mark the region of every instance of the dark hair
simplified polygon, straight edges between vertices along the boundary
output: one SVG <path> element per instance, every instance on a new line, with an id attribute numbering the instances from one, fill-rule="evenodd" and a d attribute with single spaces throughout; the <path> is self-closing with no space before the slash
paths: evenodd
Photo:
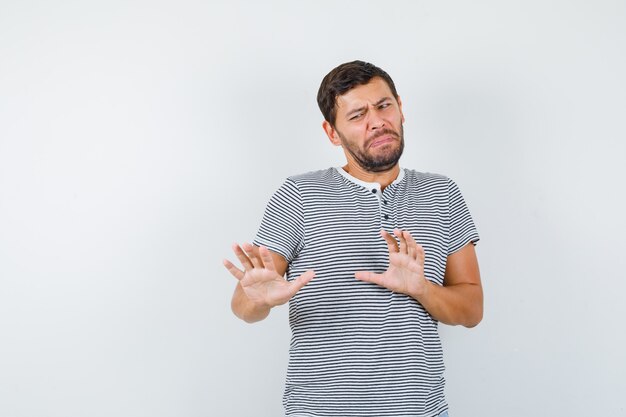
<path id="1" fill-rule="evenodd" d="M 317 99 L 318 105 L 326 121 L 334 126 L 336 119 L 336 98 L 357 86 L 367 84 L 375 77 L 380 77 L 386 82 L 395 98 L 397 99 L 398 97 L 394 83 L 390 76 L 382 69 L 370 63 L 357 60 L 351 62 L 345 63 L 338 66 L 329 72 L 323 79 L 318 91 Z"/>

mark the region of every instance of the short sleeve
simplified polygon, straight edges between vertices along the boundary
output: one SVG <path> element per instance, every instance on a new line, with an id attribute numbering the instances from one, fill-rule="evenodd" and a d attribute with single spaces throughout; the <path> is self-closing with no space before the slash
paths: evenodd
<path id="1" fill-rule="evenodd" d="M 259 229 L 253 243 L 258 246 L 262 245 L 275 252 L 281 254 L 289 263 L 293 260 L 301 249 L 304 243 L 304 223 L 302 199 L 298 188 L 295 182 L 291 179 L 287 179 L 271 198 L 267 206 Z"/>
<path id="2" fill-rule="evenodd" d="M 448 253 L 449 255 L 457 251 L 470 242 L 476 244 L 479 240 L 479 236 L 468 208 L 456 183 L 448 178 L 448 194 L 450 223 Z"/>

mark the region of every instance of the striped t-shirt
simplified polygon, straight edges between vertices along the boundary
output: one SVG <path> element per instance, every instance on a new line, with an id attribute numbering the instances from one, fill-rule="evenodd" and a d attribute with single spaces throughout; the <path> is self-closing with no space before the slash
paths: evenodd
<path id="1" fill-rule="evenodd" d="M 363 182 L 349 175 L 340 167 L 289 177 L 271 198 L 254 242 L 282 255 L 288 261 L 287 280 L 293 280 L 308 269 L 315 270 L 315 277 L 293 297 L 289 304 L 289 314 L 292 336 L 283 402 L 287 416 L 346 417 L 420 416 L 433 417 L 447 409 L 444 393 L 443 354 L 437 328 L 438 324 L 415 299 L 373 284 L 355 280 L 354 271 L 384 272 L 388 266 L 388 248 L 380 233 L 381 228 L 391 233 L 394 228 L 408 230 L 425 251 L 425 277 L 439 285 L 443 284 L 447 256 L 479 238 L 468 209 L 456 184 L 445 176 L 402 169 L 398 178 L 381 192 L 380 184 Z"/>

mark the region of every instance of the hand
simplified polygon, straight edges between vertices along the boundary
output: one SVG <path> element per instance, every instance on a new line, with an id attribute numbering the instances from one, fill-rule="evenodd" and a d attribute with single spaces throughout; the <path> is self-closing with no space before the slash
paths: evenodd
<path id="1" fill-rule="evenodd" d="M 428 282 L 424 275 L 424 261 L 425 257 L 423 248 L 417 244 L 408 231 L 402 231 L 399 229 L 394 229 L 394 235 L 399 239 L 399 246 L 392 235 L 381 229 L 381 235 L 385 240 L 388 246 L 389 252 L 389 266 L 386 272 L 379 274 L 371 272 L 359 271 L 355 273 L 356 279 L 377 284 L 395 292 L 406 294 L 415 298 L 423 296 L 428 288 Z"/>
<path id="2" fill-rule="evenodd" d="M 232 248 L 244 269 L 243 271 L 227 260 L 223 260 L 223 264 L 234 277 L 238 280 L 245 294 L 252 303 L 258 306 L 271 308 L 286 303 L 305 285 L 315 276 L 314 271 L 310 270 L 291 282 L 286 281 L 282 275 L 278 273 L 270 251 L 264 246 L 257 247 L 245 242 L 242 247 L 235 243 Z"/>

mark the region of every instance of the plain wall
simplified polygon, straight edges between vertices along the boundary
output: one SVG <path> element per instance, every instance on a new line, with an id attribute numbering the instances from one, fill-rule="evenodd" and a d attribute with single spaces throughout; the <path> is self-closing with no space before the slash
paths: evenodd
<path id="1" fill-rule="evenodd" d="M 2 1 L 0 11 L 0 417 L 164 416 L 279 416 L 290 335 L 286 306 L 275 309 L 266 321 L 248 326 L 230 312 L 230 298 L 236 282 L 220 264 L 223 257 L 234 259 L 229 246 L 253 238 L 271 193 L 290 175 L 344 164 L 343 154 L 325 138 L 315 98 L 322 76 L 341 62 L 362 58 L 383 67 L 394 79 L 404 103 L 406 146 L 401 166 L 448 175 L 459 184 L 481 234 L 478 251 L 485 294 L 485 319 L 476 329 L 440 326 L 446 361 L 447 394 L 453 416 L 625 416 L 623 394 L 626 390 L 624 278 L 626 94 L 626 4 L 622 1 L 272 1 L 143 1 Z"/>

